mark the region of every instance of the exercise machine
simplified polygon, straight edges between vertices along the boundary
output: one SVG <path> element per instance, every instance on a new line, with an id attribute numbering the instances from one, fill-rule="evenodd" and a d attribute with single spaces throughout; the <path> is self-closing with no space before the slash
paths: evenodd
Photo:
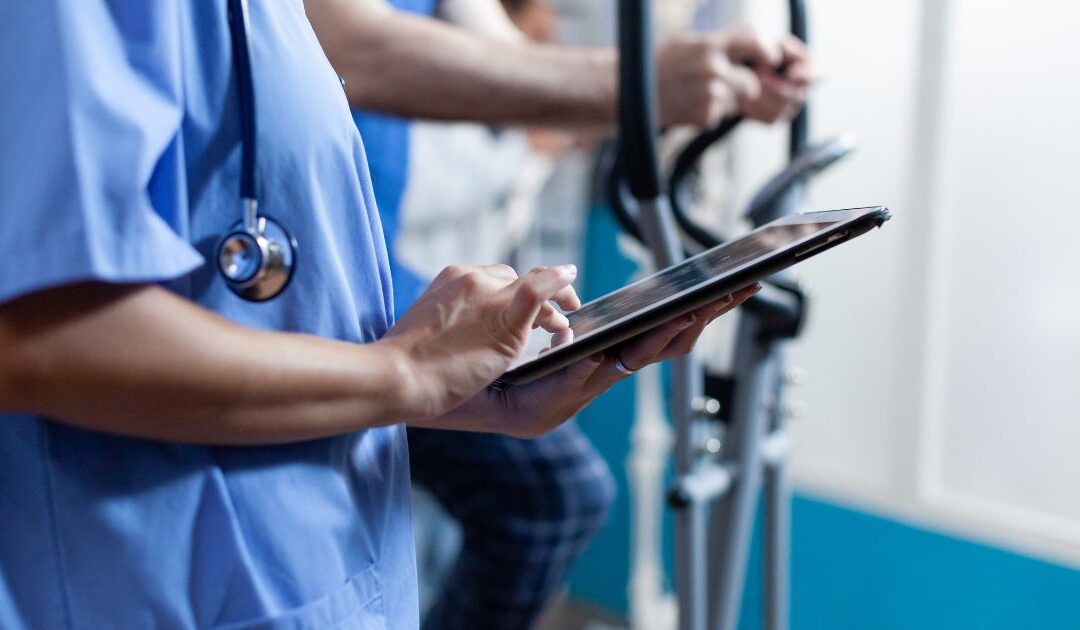
<path id="1" fill-rule="evenodd" d="M 800 333 L 807 308 L 806 296 L 790 273 L 770 277 L 761 292 L 743 305 L 734 343 L 734 359 L 731 374 L 706 374 L 697 353 L 671 361 L 669 412 L 675 425 L 674 453 L 676 477 L 668 492 L 668 502 L 675 511 L 678 624 L 680 630 L 735 630 L 738 621 L 751 535 L 759 496 L 764 488 L 765 626 L 770 630 L 784 630 L 788 627 L 789 593 L 790 490 L 786 462 L 788 440 L 785 425 L 784 383 L 793 375 L 785 369 L 783 344 Z M 732 117 L 692 139 L 678 155 L 664 190 L 656 150 L 656 102 L 649 0 L 619 0 L 620 85 L 618 154 L 609 181 L 609 201 L 624 228 L 648 247 L 658 270 L 678 262 L 689 253 L 723 243 L 723 237 L 694 221 L 686 210 L 692 200 L 689 184 L 703 154 L 730 134 L 742 120 Z M 852 151 L 853 143 L 845 135 L 810 147 L 807 111 L 803 109 L 790 124 L 789 163 L 754 196 L 744 215 L 756 227 L 798 210 L 808 180 Z M 802 0 L 789 0 L 792 33 L 807 41 L 806 11 Z"/>

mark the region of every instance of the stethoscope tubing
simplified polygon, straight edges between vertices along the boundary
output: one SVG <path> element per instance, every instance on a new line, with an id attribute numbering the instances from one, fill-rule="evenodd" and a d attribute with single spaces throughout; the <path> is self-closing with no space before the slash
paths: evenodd
<path id="1" fill-rule="evenodd" d="M 228 0 L 228 13 L 232 46 L 233 65 L 236 76 L 242 152 L 241 162 L 240 191 L 241 198 L 245 200 L 257 200 L 256 185 L 257 128 L 255 94 L 248 34 L 248 20 L 246 8 L 246 0 Z"/>
<path id="2" fill-rule="evenodd" d="M 295 272 L 298 250 L 296 239 L 283 224 L 259 213 L 257 171 L 257 118 L 246 0 L 228 0 L 227 10 L 234 71 L 236 78 L 241 150 L 240 194 L 242 213 L 240 222 L 231 227 L 222 237 L 217 248 L 216 265 L 228 288 L 236 295 L 247 301 L 260 302 L 268 301 L 281 294 L 291 283 Z M 248 271 L 245 262 L 254 260 L 252 271 Z"/>

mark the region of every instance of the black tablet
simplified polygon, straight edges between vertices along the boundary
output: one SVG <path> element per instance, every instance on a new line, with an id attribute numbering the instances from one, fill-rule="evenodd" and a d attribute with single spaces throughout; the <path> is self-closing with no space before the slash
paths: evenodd
<path id="1" fill-rule="evenodd" d="M 526 351 L 514 366 L 493 383 L 493 387 L 502 388 L 524 384 L 599 352 L 604 351 L 670 320 L 763 279 L 781 270 L 882 225 L 890 216 L 887 207 L 878 206 L 791 215 L 765 225 L 741 237 L 718 246 L 583 305 L 579 310 L 567 313 L 571 331 L 557 336 L 537 330 Z"/>

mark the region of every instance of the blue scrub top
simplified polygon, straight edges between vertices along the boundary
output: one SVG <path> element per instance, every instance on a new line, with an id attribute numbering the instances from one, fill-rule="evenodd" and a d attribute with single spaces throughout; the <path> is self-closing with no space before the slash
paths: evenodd
<path id="1" fill-rule="evenodd" d="M 91 279 L 113 282 L 156 282 L 239 323 L 256 328 L 301 332 L 360 343 L 375 340 L 393 324 L 387 259 L 362 145 L 339 84 L 297 0 L 250 0 L 250 33 L 258 108 L 260 208 L 291 228 L 301 247 L 297 275 L 284 294 L 269 303 L 246 303 L 229 292 L 207 261 L 220 235 L 240 218 L 238 113 L 224 0 L 37 0 L 2 3 L 0 18 L 0 302 L 62 284 Z M 276 447 L 212 448 L 144 441 L 79 430 L 37 416 L 0 415 L 0 624 L 1 628 L 414 628 L 418 623 L 407 453 L 401 425 Z"/>
<path id="2" fill-rule="evenodd" d="M 380 208 L 389 255 L 393 281 L 395 313 L 399 316 L 404 313 L 426 288 L 430 281 L 400 262 L 394 252 L 394 244 L 400 222 L 400 207 L 408 179 L 410 152 L 410 121 L 406 119 L 378 112 L 363 110 L 354 110 L 353 117 L 369 150 L 369 160 L 375 196 Z M 388 0 L 396 10 L 423 15 L 433 15 L 438 0 Z"/>

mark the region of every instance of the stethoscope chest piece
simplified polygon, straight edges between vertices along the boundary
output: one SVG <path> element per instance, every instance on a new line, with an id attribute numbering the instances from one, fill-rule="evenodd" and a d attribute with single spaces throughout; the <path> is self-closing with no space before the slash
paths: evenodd
<path id="1" fill-rule="evenodd" d="M 217 269 L 228 287 L 234 294 L 248 301 L 261 302 L 274 298 L 287 288 L 294 274 L 297 257 L 297 241 L 280 223 L 258 212 L 256 172 L 257 127 L 254 83 L 247 31 L 246 0 L 228 0 L 228 14 L 233 52 L 234 72 L 237 82 L 237 95 L 240 123 L 241 164 L 240 169 L 240 198 L 243 209 L 242 220 L 232 225 L 219 242 L 215 253 Z"/>
<path id="2" fill-rule="evenodd" d="M 281 224 L 266 216 L 260 214 L 251 225 L 246 221 L 238 221 L 222 238 L 217 247 L 216 260 L 218 268 L 229 289 L 238 296 L 247 300 L 259 302 L 269 300 L 280 294 L 289 284 L 294 274 L 297 255 L 297 242 Z"/>

